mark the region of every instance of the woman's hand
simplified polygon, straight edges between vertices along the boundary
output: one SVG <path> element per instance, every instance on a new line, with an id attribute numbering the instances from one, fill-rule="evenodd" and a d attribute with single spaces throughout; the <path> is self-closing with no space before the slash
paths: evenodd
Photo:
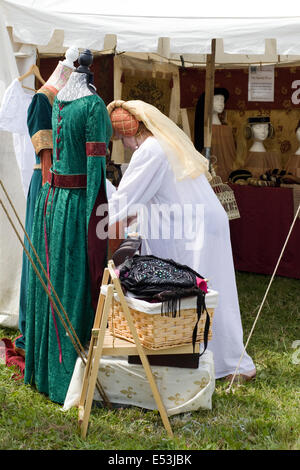
<path id="1" fill-rule="evenodd" d="M 137 220 L 137 215 L 134 215 L 120 221 L 116 222 L 116 223 L 111 225 L 108 230 L 109 246 L 109 255 L 110 259 L 111 257 L 115 251 L 119 248 L 120 244 L 125 240 L 125 228 L 127 227 Z"/>

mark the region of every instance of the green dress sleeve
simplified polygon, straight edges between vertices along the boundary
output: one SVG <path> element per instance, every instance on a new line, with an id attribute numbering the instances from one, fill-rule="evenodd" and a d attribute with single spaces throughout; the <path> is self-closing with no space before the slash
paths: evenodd
<path id="1" fill-rule="evenodd" d="M 42 93 L 36 93 L 36 95 L 34 96 L 28 109 L 27 117 L 27 121 L 28 129 L 31 139 L 33 145 L 35 150 L 36 156 L 39 157 L 40 150 L 47 149 L 53 149 L 52 130 L 52 107 L 46 95 Z"/>
<path id="2" fill-rule="evenodd" d="M 91 281 L 91 290 L 93 307 L 96 309 L 103 272 L 107 261 L 107 249 L 108 243 L 107 234 L 107 230 L 99 234 L 99 227 L 102 227 L 101 221 L 108 217 L 107 208 L 106 183 L 106 157 L 107 149 L 112 133 L 112 128 L 110 119 L 105 105 L 103 101 L 100 97 L 96 96 L 90 108 L 86 128 L 87 181 L 87 197 L 86 210 L 88 253 L 90 275 Z M 106 207 L 106 213 L 102 208 Z"/>

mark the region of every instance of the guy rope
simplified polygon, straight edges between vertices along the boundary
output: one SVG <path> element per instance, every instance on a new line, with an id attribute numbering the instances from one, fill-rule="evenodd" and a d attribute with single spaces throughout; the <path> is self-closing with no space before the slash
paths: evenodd
<path id="1" fill-rule="evenodd" d="M 242 353 L 235 371 L 233 375 L 229 386 L 226 391 L 229 392 L 231 388 L 239 368 L 240 364 L 245 353 L 249 342 L 252 335 L 255 327 L 266 299 L 272 283 L 280 262 L 291 234 L 296 221 L 300 213 L 300 204 L 299 204 L 292 223 L 287 236 L 281 252 L 270 280 L 264 296 L 260 306 L 256 317 L 250 332 L 246 343 L 244 349 Z"/>
<path id="2" fill-rule="evenodd" d="M 2 180 L 0 180 L 0 184 L 19 223 L 39 264 L 46 279 L 65 317 L 66 323 L 57 306 L 42 277 L 18 232 L 16 227 L 9 214 L 1 198 L 0 203 L 23 248 L 30 262 L 44 289 L 58 316 L 70 339 L 77 353 L 86 366 L 87 355 L 74 329 L 66 312 L 61 303 L 49 277 L 48 276 L 44 267 L 23 225 L 11 200 L 3 184 Z M 97 380 L 97 387 L 100 394 L 105 405 L 111 407 L 109 400 L 98 379 Z"/>

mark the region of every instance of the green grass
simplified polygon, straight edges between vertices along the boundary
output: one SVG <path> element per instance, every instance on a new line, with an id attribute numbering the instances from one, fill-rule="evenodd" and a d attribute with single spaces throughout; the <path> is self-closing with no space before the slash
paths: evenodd
<path id="1" fill-rule="evenodd" d="M 292 343 L 300 339 L 299 323 L 300 311 L 300 281 L 278 277 L 274 281 L 248 347 L 248 351 L 257 366 L 257 377 L 255 381 L 242 385 L 235 384 L 228 394 L 226 382 L 218 379 L 213 399 L 212 410 L 201 410 L 171 417 L 170 421 L 174 434 L 173 440 L 167 437 L 158 412 L 145 411 L 135 408 L 112 410 L 97 408 L 92 409 L 87 439 L 81 439 L 77 424 L 77 408 L 66 412 L 32 388 L 11 378 L 15 371 L 0 364 L 0 450 L 104 450 L 265 450 L 300 450 L 299 380 L 300 356 Z M 245 341 L 248 336 L 269 281 L 269 276 L 244 273 L 237 273 L 237 279 Z M 0 329 L 0 337 L 17 337 L 18 331 Z"/>

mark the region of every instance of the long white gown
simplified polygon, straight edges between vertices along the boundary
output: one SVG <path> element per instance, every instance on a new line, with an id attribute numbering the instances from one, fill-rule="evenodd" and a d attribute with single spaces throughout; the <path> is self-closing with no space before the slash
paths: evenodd
<path id="1" fill-rule="evenodd" d="M 106 178 L 106 185 L 107 199 L 110 199 L 112 195 L 116 190 L 115 186 Z"/>
<path id="2" fill-rule="evenodd" d="M 205 176 L 177 181 L 167 158 L 158 141 L 153 137 L 149 137 L 133 154 L 130 162 L 117 190 L 109 200 L 109 225 L 137 212 L 137 204 L 144 206 L 139 212 L 140 232 L 143 238 L 142 254 L 151 254 L 163 258 L 168 258 L 185 265 L 189 266 L 209 280 L 208 286 L 219 293 L 218 305 L 214 313 L 212 339 L 207 348 L 213 352 L 215 367 L 215 377 L 220 378 L 234 373 L 244 348 L 242 327 L 232 254 L 228 217 Z M 239 373 L 248 373 L 256 369 L 252 360 L 246 352 L 239 368 Z"/>

